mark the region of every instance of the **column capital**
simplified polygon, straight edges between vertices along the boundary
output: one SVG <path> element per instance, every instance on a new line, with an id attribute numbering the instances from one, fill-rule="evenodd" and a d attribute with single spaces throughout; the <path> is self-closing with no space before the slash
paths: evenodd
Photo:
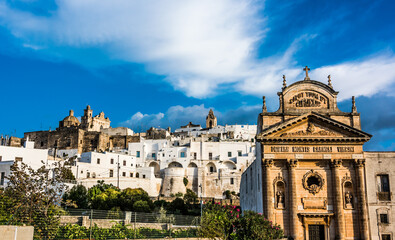
<path id="1" fill-rule="evenodd" d="M 273 166 L 273 159 L 264 159 L 263 161 L 263 165 L 267 168 L 269 168 Z"/>
<path id="2" fill-rule="evenodd" d="M 354 163 L 357 168 L 361 168 L 365 166 L 365 159 L 354 159 Z"/>
<path id="3" fill-rule="evenodd" d="M 288 159 L 287 161 L 289 169 L 290 168 L 296 168 L 298 165 L 298 160 L 296 159 Z"/>
<path id="4" fill-rule="evenodd" d="M 340 168 L 342 165 L 342 160 L 340 159 L 332 159 L 331 162 L 331 167 L 334 168 Z"/>

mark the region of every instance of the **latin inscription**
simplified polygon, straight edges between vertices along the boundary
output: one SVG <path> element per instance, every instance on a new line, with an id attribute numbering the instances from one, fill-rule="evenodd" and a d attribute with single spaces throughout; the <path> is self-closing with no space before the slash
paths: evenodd
<path id="1" fill-rule="evenodd" d="M 354 147 L 337 147 L 338 152 L 354 152 Z"/>
<path id="2" fill-rule="evenodd" d="M 271 148 L 271 152 L 275 152 L 282 153 L 286 152 L 301 153 L 307 153 L 311 152 L 316 153 L 329 153 L 336 152 L 343 153 L 354 152 L 354 147 L 350 146 L 344 147 L 321 146 L 310 147 L 300 146 L 289 147 L 287 146 L 272 146 Z"/>
<path id="3" fill-rule="evenodd" d="M 302 92 L 295 95 L 289 100 L 289 104 L 294 104 L 295 107 L 306 108 L 317 108 L 325 106 L 327 104 L 327 100 L 326 97 L 320 94 L 313 92 Z"/>

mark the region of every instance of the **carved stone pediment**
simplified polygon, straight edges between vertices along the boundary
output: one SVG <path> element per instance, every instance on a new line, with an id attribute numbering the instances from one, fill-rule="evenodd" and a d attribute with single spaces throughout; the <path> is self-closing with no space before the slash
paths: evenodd
<path id="1" fill-rule="evenodd" d="M 305 123 L 298 126 L 285 132 L 276 134 L 277 136 L 282 137 L 342 137 L 345 135 L 338 132 L 332 131 L 331 130 L 331 129 L 326 128 L 310 121 L 306 121 Z"/>
<path id="2" fill-rule="evenodd" d="M 262 142 L 267 141 L 307 141 L 305 140 L 320 141 L 324 140 L 327 141 L 354 141 L 363 142 L 368 141 L 372 136 L 368 134 L 350 126 L 314 112 L 310 112 L 301 116 L 286 121 L 278 125 L 265 129 L 257 135 L 257 140 Z"/>

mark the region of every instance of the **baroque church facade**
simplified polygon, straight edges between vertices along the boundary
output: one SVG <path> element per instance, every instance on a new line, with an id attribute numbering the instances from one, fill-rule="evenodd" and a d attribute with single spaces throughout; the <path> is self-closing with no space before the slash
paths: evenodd
<path id="1" fill-rule="evenodd" d="M 309 79 L 307 67 L 305 67 L 306 77 L 302 80 L 287 86 L 284 75 L 282 91 L 278 92 L 279 100 L 279 110 L 268 113 L 264 96 L 262 111 L 259 115 L 256 140 L 257 158 L 242 175 L 240 192 L 241 196 L 241 206 L 243 210 L 252 210 L 263 213 L 269 220 L 281 225 L 286 236 L 292 239 L 392 239 L 393 226 L 392 221 L 394 214 L 389 183 L 391 176 L 388 169 L 378 167 L 378 160 L 389 163 L 395 159 L 395 153 L 371 153 L 363 151 L 363 145 L 373 136 L 362 131 L 360 117 L 353 98 L 350 112 L 342 112 L 337 105 L 337 96 L 338 92 L 334 90 L 328 75 L 328 84 Z"/>

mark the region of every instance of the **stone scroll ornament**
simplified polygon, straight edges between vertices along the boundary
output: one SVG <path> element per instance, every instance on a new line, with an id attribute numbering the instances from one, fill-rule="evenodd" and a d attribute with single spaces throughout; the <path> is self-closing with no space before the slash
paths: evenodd
<path id="1" fill-rule="evenodd" d="M 311 170 L 305 174 L 302 180 L 304 188 L 314 195 L 316 194 L 323 188 L 325 181 L 321 174 L 313 170 Z"/>

